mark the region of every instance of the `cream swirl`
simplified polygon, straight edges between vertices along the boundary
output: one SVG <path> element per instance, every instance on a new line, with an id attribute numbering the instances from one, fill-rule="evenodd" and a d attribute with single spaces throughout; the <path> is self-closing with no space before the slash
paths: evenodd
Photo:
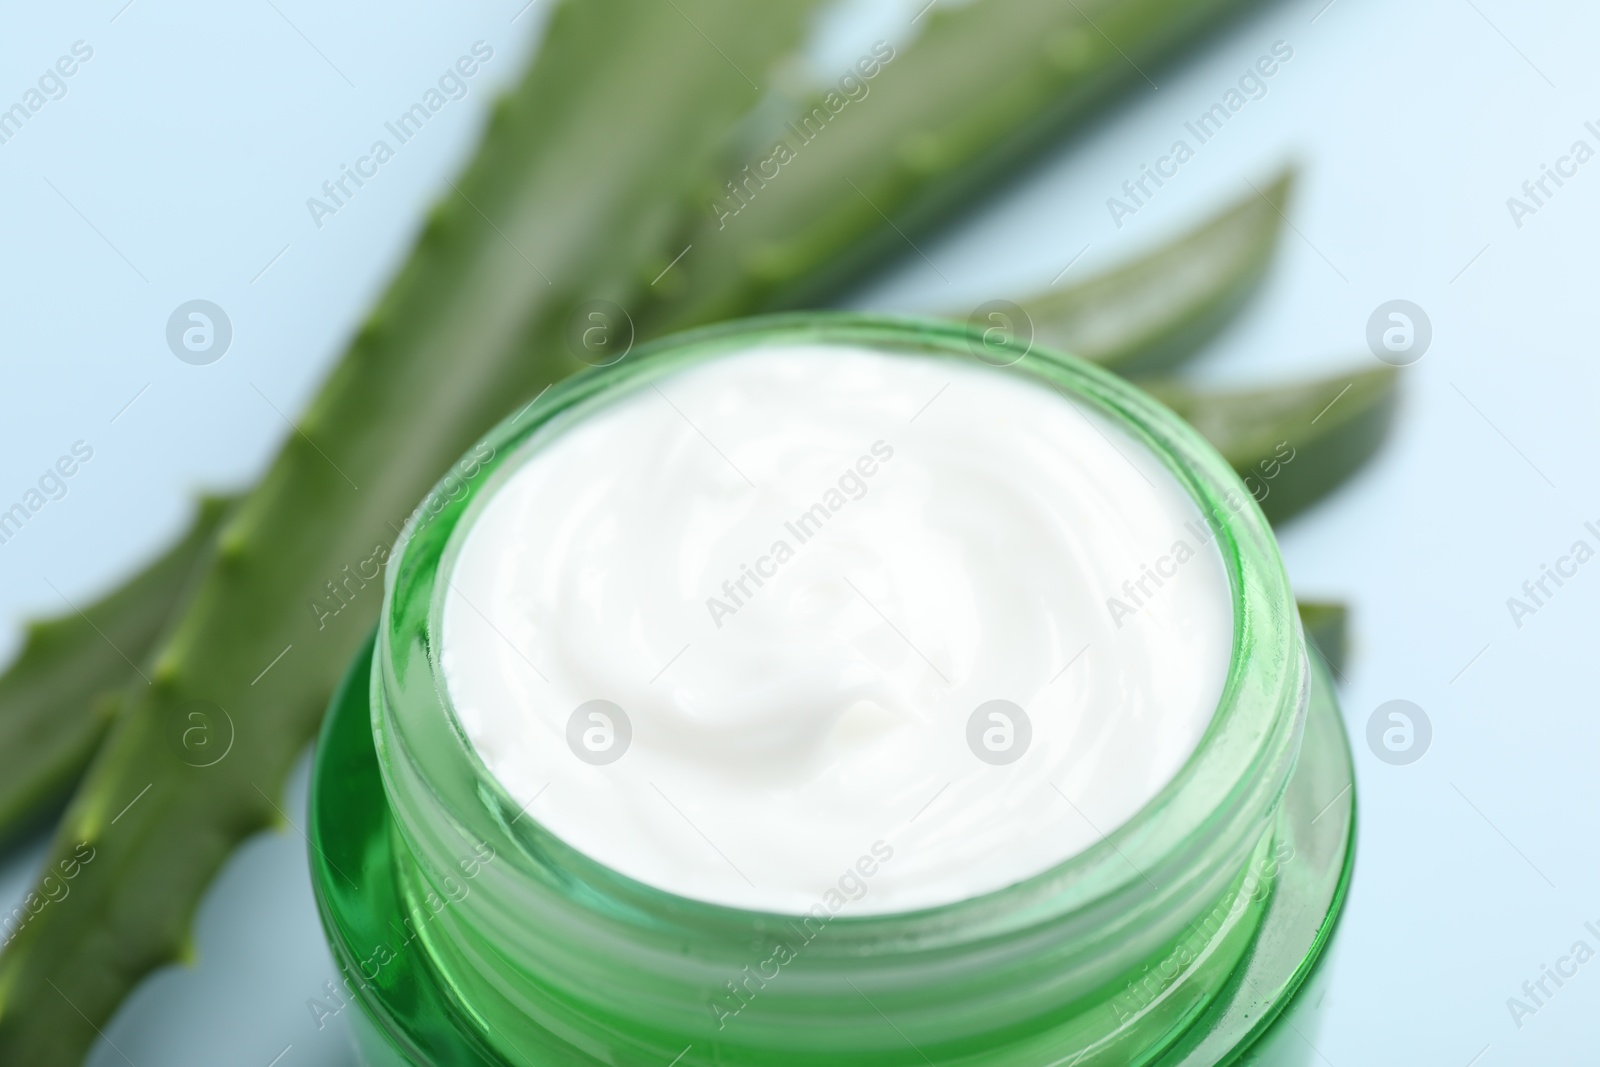
<path id="1" fill-rule="evenodd" d="M 1125 822 L 1168 782 L 1195 748 L 1220 698 L 1232 650 L 1233 610 L 1226 572 L 1193 500 L 1150 450 L 1107 418 L 1037 382 L 970 362 L 833 345 L 761 346 L 696 364 L 531 440 L 458 536 L 443 613 L 442 667 L 457 717 L 485 764 L 530 816 L 590 857 L 656 888 L 724 905 L 795 914 L 842 896 L 857 915 L 935 906 L 995 890 L 1052 867 Z M 876 841 L 893 857 L 861 863 Z"/>

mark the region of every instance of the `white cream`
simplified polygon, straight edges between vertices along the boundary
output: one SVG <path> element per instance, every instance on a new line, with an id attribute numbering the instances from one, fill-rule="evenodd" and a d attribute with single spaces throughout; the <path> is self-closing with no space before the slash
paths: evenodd
<path id="1" fill-rule="evenodd" d="M 1175 775 L 1207 728 L 1225 682 L 1234 631 L 1228 577 L 1196 504 L 1149 450 L 1105 418 L 1043 385 L 970 362 L 824 345 L 763 347 L 697 364 L 535 441 L 478 511 L 459 546 L 443 608 L 442 667 L 458 719 L 486 765 L 530 816 L 580 851 L 628 876 L 676 894 L 738 907 L 795 914 L 815 906 L 861 915 L 940 905 L 1001 888 L 1061 863 L 1124 823 Z M 567 740 L 575 709 L 591 700 L 612 701 L 628 719 L 579 717 L 577 748 L 621 757 L 602 765 L 579 758 Z M 1032 735 L 1019 723 L 979 716 L 977 750 L 967 740 L 975 710 L 994 699 L 1022 706 Z"/>

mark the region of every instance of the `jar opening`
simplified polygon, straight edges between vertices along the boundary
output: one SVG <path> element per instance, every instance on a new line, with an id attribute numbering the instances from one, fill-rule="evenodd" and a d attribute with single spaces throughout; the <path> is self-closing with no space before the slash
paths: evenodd
<path id="1" fill-rule="evenodd" d="M 1232 653 L 1234 599 L 1214 534 L 1194 500 L 1157 457 L 1112 420 L 1040 380 L 978 361 L 849 345 L 765 341 L 677 369 L 527 439 L 481 487 L 450 539 L 432 620 L 447 702 L 480 761 L 528 818 L 606 866 L 667 892 L 753 911 L 876 914 L 951 904 L 1023 881 L 1090 847 L 1142 809 L 1189 757 L 1215 714 Z"/>

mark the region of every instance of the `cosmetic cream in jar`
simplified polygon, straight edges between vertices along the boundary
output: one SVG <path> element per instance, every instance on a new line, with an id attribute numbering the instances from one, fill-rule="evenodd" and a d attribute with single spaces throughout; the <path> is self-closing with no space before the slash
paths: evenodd
<path id="1" fill-rule="evenodd" d="M 319 753 L 313 804 L 319 901 L 345 979 L 331 994 L 356 1005 L 372 1063 L 845 1064 L 1222 1064 L 1249 1050 L 1307 975 L 1343 899 L 1353 821 L 1348 752 L 1326 677 L 1311 668 L 1271 532 L 1231 470 L 1191 429 L 1125 382 L 1067 357 L 978 339 L 953 326 L 807 314 L 682 334 L 554 389 L 486 437 L 469 468 L 423 503 L 393 555 L 379 633 L 334 704 Z"/>

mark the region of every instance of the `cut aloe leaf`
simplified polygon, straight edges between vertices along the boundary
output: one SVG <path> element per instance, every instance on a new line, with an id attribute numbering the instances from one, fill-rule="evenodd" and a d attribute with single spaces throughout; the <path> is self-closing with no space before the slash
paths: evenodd
<path id="1" fill-rule="evenodd" d="M 797 293 L 834 291 L 863 266 L 897 248 L 896 228 L 875 211 L 879 203 L 931 222 L 1041 142 L 1040 132 L 1089 116 L 1121 89 L 1146 84 L 1137 68 L 1170 53 L 1251 0 L 1209 0 L 1196 4 L 1143 0 L 1113 6 L 1089 0 L 1069 11 L 1039 0 L 985 0 L 966 9 L 930 11 L 920 39 L 889 62 L 868 82 L 873 108 L 857 107 L 831 137 L 806 146 L 806 165 L 788 176 L 786 199 L 767 196 L 733 233 L 689 247 L 717 213 L 702 209 L 728 180 L 683 184 L 695 190 L 684 249 L 696 253 L 675 272 L 658 273 L 672 263 L 674 241 L 643 256 L 644 272 L 661 283 L 633 303 L 649 308 L 640 321 L 640 335 L 800 301 Z M 476 209 L 478 199 L 509 200 L 505 187 L 519 180 L 511 132 L 524 137 L 541 125 L 524 104 L 515 131 L 506 131 L 509 100 L 494 119 L 501 136 L 489 139 L 481 153 L 505 168 L 505 181 L 481 180 L 482 187 L 460 197 Z M 513 307 L 543 250 L 503 235 L 501 275 L 483 280 L 483 287 Z M 67 783 L 91 752 L 98 729 L 77 735 L 76 746 L 45 754 L 39 765 Z M 464 325 L 469 337 L 497 331 L 491 342 L 511 351 L 527 351 L 538 332 L 491 315 L 484 330 Z M 845 233 L 835 203 L 839 180 L 853 175 L 868 183 L 875 210 L 845 210 Z M 36 783 L 18 778 L 14 792 L 21 806 L 0 808 L 0 838 L 34 807 Z M 767 134 L 810 112 L 821 96 L 803 108 L 771 111 Z M 604 297 L 632 293 L 637 286 L 614 280 L 593 286 L 587 295 Z M 64 702 L 50 704 L 67 722 L 84 723 L 80 706 L 66 693 Z M 586 139 L 569 127 L 565 132 L 576 148 L 594 152 L 604 139 L 597 129 Z M 585 57 L 542 56 L 542 67 L 582 66 Z M 747 123 L 737 144 L 764 144 L 760 126 Z M 724 156 L 719 171 L 736 176 L 747 159 Z M 30 722 L 45 714 L 46 704 L 33 702 L 20 718 Z M 594 176 L 568 169 L 565 180 L 577 188 Z M 631 83 L 637 88 L 658 63 L 642 63 Z M 408 270 L 414 273 L 430 249 L 426 239 Z M 167 609 L 154 596 L 141 610 L 159 614 Z M 382 308 L 361 341 L 367 342 L 385 317 Z M 441 208 L 439 216 L 468 210 L 454 201 Z M 665 184 L 687 171 L 670 167 L 662 172 Z M 358 343 L 349 360 L 370 352 L 374 346 Z M 1040 43 L 1019 53 L 1015 41 Z M 33 750 L 29 742 L 19 749 L 26 760 Z M 446 395 L 468 401 L 459 388 Z M 42 676 L 30 684 L 49 689 Z M 678 288 L 692 274 L 694 285 Z"/>
<path id="2" fill-rule="evenodd" d="M 1254 190 L 1196 229 L 1128 263 L 1079 284 L 1018 301 L 1031 320 L 1037 341 L 1098 363 L 1129 377 L 1169 370 L 1195 354 L 1240 310 L 1263 276 L 1272 257 L 1294 175 L 1288 170 L 1258 193 Z"/>
<path id="3" fill-rule="evenodd" d="M 122 691 L 139 678 L 138 671 L 162 632 L 211 543 L 214 533 L 237 498 L 203 497 L 192 522 L 176 543 L 110 595 L 60 616 L 30 624 L 20 654 L 0 678 L 0 842 L 9 841 L 60 807 L 80 777 L 109 725 Z"/>
<path id="4" fill-rule="evenodd" d="M 56 866 L 84 843 L 94 850 L 63 899 L 40 908 L 0 955 L 0 1064 L 75 1064 L 134 983 L 154 968 L 185 956 L 191 919 L 205 886 L 240 839 L 283 818 L 279 801 L 287 771 L 312 736 L 334 685 L 376 617 L 383 589 L 376 575 L 400 526 L 429 489 L 518 398 L 530 398 L 580 364 L 566 338 L 585 298 L 632 299 L 643 263 L 668 260 L 687 189 L 709 169 L 719 133 L 754 103 L 756 78 L 801 41 L 810 2 L 581 0 L 555 10 L 539 57 L 520 87 L 496 107 L 480 151 L 435 209 L 411 257 L 262 480 L 230 515 L 176 625 L 144 668 L 154 684 L 136 683 L 62 820 L 46 863 Z M 457 469 L 462 491 L 470 491 L 472 471 Z M 715 46 L 700 32 L 714 26 Z"/>
<path id="5" fill-rule="evenodd" d="M 1373 455 L 1386 436 L 1396 410 L 1398 375 L 1394 367 L 1380 366 L 1289 385 L 1233 392 L 1205 392 L 1172 382 L 1147 384 L 1147 388 L 1203 434 L 1235 468 L 1268 518 L 1276 524 L 1291 518 L 1335 489 Z"/>
<path id="6" fill-rule="evenodd" d="M 1329 665 L 1336 677 L 1342 677 L 1347 657 L 1348 635 L 1348 607 L 1340 602 L 1324 602 L 1299 600 L 1298 609 L 1306 638 Z"/>
<path id="7" fill-rule="evenodd" d="M 753 150 L 770 147 L 790 122 L 800 122 L 827 98 L 763 108 L 764 120 L 747 119 L 707 173 L 718 175 L 685 183 L 692 203 L 682 241 L 647 257 L 642 269 L 656 282 L 640 303 L 640 336 L 800 302 L 799 292 L 834 292 L 870 261 L 905 248 L 893 225 L 862 203 L 840 209 L 839 194 L 855 180 L 878 207 L 932 221 L 1014 167 L 1017 160 L 1043 143 L 1042 133 L 1093 115 L 1118 92 L 1147 85 L 1141 69 L 1176 51 L 1254 0 L 1136 0 L 1118 4 L 1092 0 L 1066 8 L 1043 0 L 984 0 L 958 9 L 932 8 L 922 19 L 922 35 L 866 80 L 869 96 L 846 106 L 824 136 L 806 144 L 804 165 L 784 169 L 781 195 L 764 196 L 729 227 L 710 206 L 743 171 Z M 535 249 L 521 255 L 508 276 L 537 271 Z M 567 178 L 575 188 L 592 179 L 575 157 Z M 485 145 L 484 154 L 511 155 L 504 136 Z M 527 340 L 502 327 L 501 344 L 526 346 Z M 682 261 L 665 274 L 658 273 L 672 262 L 672 247 L 686 250 Z M 491 288 L 514 300 L 517 290 L 500 279 Z M 638 87 L 656 66 L 652 61 L 627 83 Z M 589 296 L 617 296 L 627 286 L 610 286 Z M 540 64 L 554 69 L 564 58 L 545 55 Z M 538 125 L 524 113 L 518 130 Z M 748 187 L 766 194 L 765 181 Z M 575 67 L 585 56 L 565 57 Z"/>

